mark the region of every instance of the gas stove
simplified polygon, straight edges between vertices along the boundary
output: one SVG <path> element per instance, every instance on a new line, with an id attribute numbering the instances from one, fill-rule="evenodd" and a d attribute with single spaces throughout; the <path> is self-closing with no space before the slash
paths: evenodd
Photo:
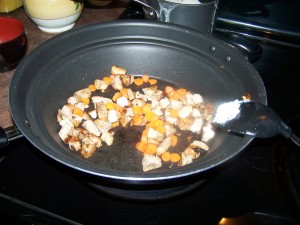
<path id="1" fill-rule="evenodd" d="M 237 157 L 219 168 L 207 180 L 201 180 L 181 189 L 167 189 L 163 191 L 130 193 L 113 190 L 102 189 L 87 182 L 85 175 L 64 166 L 46 156 L 36 149 L 24 138 L 13 141 L 10 145 L 1 150 L 0 161 L 0 217 L 4 224 L 99 224 L 103 223 L 112 224 L 147 224 L 151 225 L 168 224 L 214 224 L 224 225 L 228 224 L 289 225 L 299 224 L 300 200 L 300 170 L 299 166 L 300 156 L 299 148 L 289 141 L 280 136 L 268 139 L 256 139 Z M 216 32 L 237 34 L 256 42 L 262 47 L 262 54 L 253 64 L 263 79 L 268 95 L 268 105 L 272 108 L 300 135 L 300 110 L 295 106 L 300 105 L 297 69 L 300 55 L 300 31 L 298 10 L 300 5 L 297 1 L 282 1 L 278 0 L 250 1 L 224 0 L 219 2 L 219 6 L 216 23 Z M 121 16 L 133 19 L 143 17 L 139 7 L 131 3 L 127 11 Z"/>

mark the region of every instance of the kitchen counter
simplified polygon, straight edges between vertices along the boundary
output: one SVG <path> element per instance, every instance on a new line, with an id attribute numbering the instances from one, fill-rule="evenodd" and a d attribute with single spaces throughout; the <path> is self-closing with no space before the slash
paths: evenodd
<path id="1" fill-rule="evenodd" d="M 87 24 L 108 21 L 116 20 L 126 8 L 129 0 L 120 0 L 106 7 L 94 8 L 87 6 L 85 7 L 83 12 L 80 18 L 76 23 L 75 27 L 82 26 Z M 17 10 L 8 14 L 0 14 L 0 16 L 12 17 L 17 18 L 24 22 L 27 31 L 28 41 L 28 49 L 27 54 L 28 54 L 41 43 L 56 35 L 42 32 L 29 18 L 26 14 L 23 8 Z M 8 72 L 0 73 L 0 107 L 1 111 L 0 116 L 0 127 L 5 128 L 13 126 L 13 121 L 10 113 L 8 100 L 9 86 L 10 81 L 15 71 L 13 70 Z"/>

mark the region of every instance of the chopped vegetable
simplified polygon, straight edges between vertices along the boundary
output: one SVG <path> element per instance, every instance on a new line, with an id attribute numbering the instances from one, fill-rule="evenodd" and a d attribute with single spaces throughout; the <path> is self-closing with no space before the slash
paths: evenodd
<path id="1" fill-rule="evenodd" d="M 96 80 L 86 88 L 76 91 L 73 96 L 67 98 L 67 104 L 58 110 L 57 119 L 61 128 L 57 135 L 67 144 L 71 150 L 78 151 L 85 158 L 91 157 L 97 149 L 101 147 L 103 141 L 109 146 L 113 145 L 114 137 L 114 128 L 121 127 L 135 126 L 144 127 L 139 140 L 135 145 L 135 149 L 141 154 L 143 154 L 142 166 L 144 172 L 155 169 L 160 168 L 163 163 L 171 166 L 185 166 L 201 156 L 199 150 L 204 151 L 210 150 L 207 142 L 214 137 L 214 131 L 211 123 L 212 115 L 211 117 L 212 107 L 208 104 L 203 102 L 202 96 L 198 94 L 193 94 L 184 88 L 180 88 L 176 89 L 171 86 L 166 86 L 163 91 L 158 89 L 158 80 L 151 77 L 147 74 L 137 77 L 126 74 L 126 69 L 118 66 L 112 66 L 110 75 Z M 184 149 L 180 149 L 178 143 L 184 141 L 181 137 L 181 131 L 187 131 L 192 134 L 187 137 Z M 108 98 L 101 95 L 108 92 L 112 89 L 115 91 Z M 130 84 L 134 84 L 131 90 Z"/>
<path id="2" fill-rule="evenodd" d="M 172 153 L 170 157 L 170 160 L 173 162 L 179 162 L 181 157 L 180 156 L 178 153 Z"/>

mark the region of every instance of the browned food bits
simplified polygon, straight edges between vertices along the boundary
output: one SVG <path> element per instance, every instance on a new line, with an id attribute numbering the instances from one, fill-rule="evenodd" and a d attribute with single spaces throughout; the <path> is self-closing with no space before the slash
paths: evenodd
<path id="1" fill-rule="evenodd" d="M 95 151 L 103 145 L 103 142 L 109 146 L 113 145 L 114 139 L 114 128 L 121 126 L 125 129 L 130 126 L 141 126 L 145 127 L 139 140 L 134 147 L 143 155 L 142 165 L 145 172 L 151 170 L 161 167 L 163 163 L 167 163 L 178 166 L 183 166 L 191 163 L 200 156 L 199 148 L 207 152 L 209 149 L 207 142 L 214 137 L 214 130 L 211 123 L 212 117 L 212 106 L 204 102 L 201 94 L 194 94 L 183 88 L 175 88 L 171 86 L 167 86 L 162 90 L 158 89 L 158 80 L 146 74 L 139 76 L 128 75 L 125 68 L 117 66 L 112 66 L 110 75 L 96 80 L 86 88 L 77 91 L 67 99 L 67 103 L 58 110 L 57 119 L 60 125 L 59 137 L 68 145 L 70 149 L 80 152 L 84 158 L 91 157 Z M 185 140 L 180 140 L 182 132 L 188 132 L 192 134 Z M 178 143 L 182 143 L 186 142 L 183 148 L 179 147 Z M 103 93 L 110 94 L 110 97 L 104 97 Z M 108 88 L 112 88 L 113 92 L 107 92 Z"/>

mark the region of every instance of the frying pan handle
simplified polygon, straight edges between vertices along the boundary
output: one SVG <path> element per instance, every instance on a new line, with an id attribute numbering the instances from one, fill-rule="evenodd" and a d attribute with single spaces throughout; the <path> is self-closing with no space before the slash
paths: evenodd
<path id="1" fill-rule="evenodd" d="M 8 145 L 8 138 L 5 131 L 1 126 L 0 128 L 0 148 Z"/>
<path id="2" fill-rule="evenodd" d="M 0 148 L 7 146 L 9 144 L 9 140 L 10 141 L 17 139 L 24 136 L 22 134 L 17 127 L 13 126 L 6 128 L 5 129 L 1 127 L 0 128 Z"/>
<path id="3" fill-rule="evenodd" d="M 263 50 L 261 46 L 256 42 L 252 40 L 250 40 L 241 35 L 231 33 L 227 33 L 215 31 L 213 35 L 214 36 L 226 42 L 230 45 L 238 49 L 242 55 L 244 55 L 245 58 L 252 63 L 253 63 L 260 58 L 263 52 Z"/>

